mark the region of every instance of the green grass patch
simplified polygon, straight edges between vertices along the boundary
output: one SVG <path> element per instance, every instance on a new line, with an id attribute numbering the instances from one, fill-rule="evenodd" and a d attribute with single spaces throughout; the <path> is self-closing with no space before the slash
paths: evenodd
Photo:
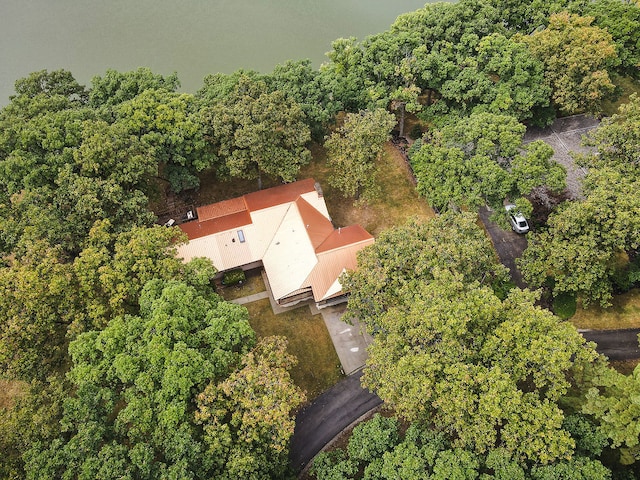
<path id="1" fill-rule="evenodd" d="M 574 316 L 570 320 L 576 327 L 582 329 L 609 330 L 640 327 L 640 289 L 635 288 L 623 294 L 614 296 L 611 307 L 604 309 L 598 306 L 593 305 L 584 310 L 579 304 Z"/>
<path id="2" fill-rule="evenodd" d="M 217 291 L 224 299 L 228 301 L 247 296 L 266 291 L 266 288 L 260 271 L 253 271 L 249 272 L 246 272 L 246 277 L 242 284 L 226 286 L 221 284 L 217 286 Z"/>
<path id="3" fill-rule="evenodd" d="M 250 323 L 259 337 L 278 335 L 286 337 L 289 342 L 288 351 L 298 358 L 298 363 L 292 370 L 291 374 L 294 381 L 299 387 L 306 391 L 308 400 L 313 399 L 342 379 L 341 366 L 328 331 L 321 315 L 312 315 L 307 305 L 275 315 L 267 298 L 246 305 L 250 315 Z"/>
<path id="4" fill-rule="evenodd" d="M 575 295 L 570 293 L 563 293 L 554 298 L 553 302 L 552 307 L 553 312 L 559 317 L 564 320 L 566 320 L 574 316 L 576 312 L 577 305 Z"/>
<path id="5" fill-rule="evenodd" d="M 636 93 L 640 94 L 640 81 L 633 79 L 630 77 L 617 77 L 613 79 L 614 84 L 621 90 L 621 96 L 615 101 L 607 101 L 603 102 L 603 112 L 607 117 L 617 113 L 619 106 L 624 103 L 628 103 L 631 94 Z"/>
<path id="6" fill-rule="evenodd" d="M 375 236 L 385 229 L 404 224 L 410 216 L 426 219 L 432 218 L 435 214 L 425 200 L 418 196 L 407 165 L 404 160 L 402 155 L 391 143 L 387 143 L 378 161 L 379 174 L 376 179 L 381 192 L 380 198 L 365 205 L 357 205 L 354 199 L 344 197 L 328 183 L 328 179 L 331 173 L 327 165 L 326 152 L 321 146 L 316 146 L 312 149 L 313 159 L 311 163 L 303 169 L 298 177 L 302 179 L 312 177 L 321 183 L 328 210 L 336 226 L 343 226 L 358 224 Z"/>

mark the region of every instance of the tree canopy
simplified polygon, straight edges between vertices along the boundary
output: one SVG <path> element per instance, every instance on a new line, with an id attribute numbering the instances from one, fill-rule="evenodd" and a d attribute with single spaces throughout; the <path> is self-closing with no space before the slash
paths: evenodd
<path id="1" fill-rule="evenodd" d="M 590 362 L 597 356 L 571 324 L 561 322 L 549 312 L 534 306 L 535 295 L 515 289 L 502 301 L 488 288 L 462 282 L 462 276 L 435 270 L 433 281 L 416 286 L 412 292 L 407 292 L 397 305 L 376 320 L 378 331 L 370 348 L 362 383 L 374 391 L 401 416 L 411 421 L 429 425 L 453 439 L 453 445 L 482 454 L 496 448 L 504 448 L 515 458 L 545 464 L 570 456 L 575 445 L 562 426 L 563 414 L 557 403 L 570 387 L 567 375 L 574 363 Z"/>
<path id="2" fill-rule="evenodd" d="M 474 215 L 447 213 L 424 223 L 412 218 L 406 225 L 383 231 L 374 244 L 362 250 L 358 256 L 358 269 L 343 276 L 341 281 L 350 294 L 346 316 L 364 320 L 367 327 L 374 331 L 380 328 L 376 321 L 389 310 L 396 306 L 405 293 L 413 291 L 417 285 L 432 280 L 434 268 L 447 269 L 462 275 L 465 281 L 499 285 L 506 280 L 507 271 L 496 259 L 491 244 L 476 224 Z"/>
<path id="3" fill-rule="evenodd" d="M 27 478 L 138 478 L 236 478 L 237 472 L 252 473 L 245 478 L 263 478 L 273 468 L 282 468 L 280 461 L 273 465 L 271 461 L 278 456 L 262 443 L 273 440 L 265 432 L 281 431 L 278 443 L 282 452 L 292 429 L 288 414 L 302 397 L 289 378 L 285 368 L 292 362 L 284 353 L 284 344 L 265 340 L 255 352 L 250 351 L 256 337 L 248 322 L 248 314 L 244 307 L 223 302 L 215 295 L 203 295 L 182 282 L 153 280 L 145 285 L 140 298 L 140 315 L 115 317 L 104 330 L 82 333 L 69 347 L 73 365 L 68 375 L 76 392 L 65 402 L 62 423 L 64 433 L 50 444 L 36 443 L 25 456 Z M 225 438 L 226 426 L 217 434 L 214 427 L 221 424 L 203 416 L 203 408 L 209 407 L 217 420 L 240 413 L 235 404 L 251 399 L 258 395 L 252 407 L 247 406 L 246 414 L 257 415 L 259 422 L 252 422 L 244 414 L 240 423 L 229 422 L 227 426 L 240 429 L 245 437 Z M 220 400 L 210 406 L 202 396 L 199 421 L 194 415 L 199 393 L 207 390 L 209 383 L 219 384 Z M 211 449 L 222 444 L 240 450 L 227 461 L 221 456 L 211 455 Z M 254 452 L 263 452 L 260 461 L 249 461 L 246 440 L 255 437 Z M 277 379 L 278 387 L 265 389 L 263 381 Z"/>
<path id="4" fill-rule="evenodd" d="M 208 136 L 209 146 L 221 161 L 222 171 L 236 177 L 252 179 L 256 178 L 261 189 L 261 174 L 267 174 L 287 182 L 294 181 L 301 166 L 309 162 L 310 153 L 306 146 L 310 139 L 310 131 L 304 120 L 304 113 L 297 103 L 280 91 L 269 92 L 264 81 L 252 79 L 249 75 L 241 75 L 233 88 L 226 97 L 207 108 L 204 114 Z"/>
<path id="5" fill-rule="evenodd" d="M 389 139 L 391 130 L 396 124 L 395 116 L 382 109 L 372 111 L 363 111 L 358 114 L 347 114 L 344 120 L 344 124 L 328 137 L 325 145 L 327 149 L 328 164 L 332 171 L 329 182 L 346 196 L 365 201 L 377 197 L 376 184 L 376 175 L 378 171 L 376 161 L 381 153 L 385 142 Z"/>
<path id="6" fill-rule="evenodd" d="M 529 45 L 533 55 L 545 64 L 545 76 L 553 91 L 552 100 L 561 113 L 567 115 L 584 112 L 600 114 L 602 101 L 608 98 L 615 90 L 606 67 L 614 65 L 617 61 L 616 49 L 611 36 L 607 31 L 592 25 L 593 17 L 583 17 L 565 12 L 552 15 L 548 27 L 529 36 L 521 36 L 522 40 Z"/>
<path id="7" fill-rule="evenodd" d="M 529 245 L 520 261 L 522 273 L 529 284 L 536 287 L 543 286 L 549 277 L 553 278 L 553 294 L 568 292 L 581 296 L 585 306 L 595 301 L 607 307 L 614 289 L 615 276 L 630 254 L 634 253 L 640 244 L 640 200 L 637 174 L 639 115 L 637 96 L 632 96 L 629 104 L 622 106 L 618 114 L 605 121 L 587 140 L 587 144 L 595 148 L 592 152 L 579 156 L 579 162 L 591 168 L 583 183 L 584 199 L 563 204 L 549 216 L 547 229 L 531 237 Z"/>
<path id="8" fill-rule="evenodd" d="M 417 190 L 437 209 L 446 209 L 451 206 L 466 207 L 475 210 L 485 204 L 500 212 L 505 199 L 526 204 L 524 197 L 537 187 L 546 187 L 555 192 L 564 191 L 566 174 L 563 167 L 551 159 L 553 152 L 552 148 L 542 141 L 537 141 L 524 145 L 523 140 L 526 127 L 513 117 L 488 113 L 477 113 L 435 131 L 422 143 L 420 148 L 414 148 L 409 156 L 418 181 Z"/>

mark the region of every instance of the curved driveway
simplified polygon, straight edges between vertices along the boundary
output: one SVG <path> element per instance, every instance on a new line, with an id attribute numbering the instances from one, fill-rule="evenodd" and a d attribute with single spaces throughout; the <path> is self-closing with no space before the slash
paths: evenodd
<path id="1" fill-rule="evenodd" d="M 290 453 L 290 460 L 292 467 L 296 473 L 301 472 L 304 468 L 322 448 L 346 428 L 363 415 L 382 404 L 382 400 L 378 397 L 361 387 L 360 382 L 362 372 L 361 370 L 353 374 L 322 394 L 297 414 L 294 434 L 291 440 Z"/>

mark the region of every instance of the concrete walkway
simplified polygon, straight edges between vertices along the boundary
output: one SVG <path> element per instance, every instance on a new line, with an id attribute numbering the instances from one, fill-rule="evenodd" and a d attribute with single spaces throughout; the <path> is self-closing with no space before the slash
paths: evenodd
<path id="1" fill-rule="evenodd" d="M 342 319 L 346 308 L 346 304 L 342 304 L 328 307 L 318 310 L 313 303 L 309 305 L 312 313 L 320 313 L 326 325 L 345 374 L 348 375 L 363 367 L 367 358 L 367 347 L 371 344 L 373 340 L 371 336 L 365 332 L 364 326 L 362 326 L 355 319 L 352 325 L 345 323 Z"/>
<path id="2" fill-rule="evenodd" d="M 232 300 L 229 302 L 241 305 L 242 305 L 246 304 L 260 300 L 265 299 L 269 297 L 268 292 L 264 291 L 265 292 L 261 292 L 247 296 Z"/>

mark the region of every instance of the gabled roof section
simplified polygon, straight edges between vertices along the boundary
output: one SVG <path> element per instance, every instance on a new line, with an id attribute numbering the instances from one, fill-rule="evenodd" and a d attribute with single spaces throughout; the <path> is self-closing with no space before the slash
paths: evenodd
<path id="1" fill-rule="evenodd" d="M 320 212 L 301 197 L 299 197 L 295 202 L 314 250 L 319 246 L 331 235 L 334 230 L 332 223 Z"/>
<path id="2" fill-rule="evenodd" d="M 324 251 L 315 256 L 319 260 L 305 282 L 312 286 L 314 298 L 316 302 L 327 299 L 338 294 L 341 290 L 339 279 L 340 275 L 346 270 L 355 270 L 357 266 L 357 252 L 374 243 L 374 238 L 369 235 L 370 239 L 364 239 L 357 242 L 345 244 L 339 247 Z"/>
<path id="3" fill-rule="evenodd" d="M 353 226 L 343 227 L 332 231 L 320 245 L 316 247 L 316 253 L 320 253 L 329 251 L 362 242 L 371 243 L 374 237 L 359 225 L 351 225 Z"/>
<path id="4" fill-rule="evenodd" d="M 244 200 L 244 196 L 232 199 L 223 201 L 212 204 L 199 207 L 196 209 L 198 220 L 201 222 L 226 216 L 242 212 L 248 210 Z"/>
<path id="5" fill-rule="evenodd" d="M 189 240 L 192 240 L 214 234 L 233 229 L 237 229 L 251 224 L 252 220 L 248 211 L 244 210 L 239 212 L 224 216 L 203 221 L 198 220 L 184 223 L 178 226 L 187 234 Z"/>
<path id="6" fill-rule="evenodd" d="M 300 289 L 309 286 L 305 281 L 317 263 L 317 259 L 305 226 L 295 203 L 291 203 L 262 259 L 263 263 L 274 297 L 278 299 L 287 296 Z"/>
<path id="7" fill-rule="evenodd" d="M 315 179 L 307 179 L 251 193 L 248 194 L 243 197 L 249 211 L 255 211 L 282 204 L 294 202 L 300 195 L 315 191 Z"/>

